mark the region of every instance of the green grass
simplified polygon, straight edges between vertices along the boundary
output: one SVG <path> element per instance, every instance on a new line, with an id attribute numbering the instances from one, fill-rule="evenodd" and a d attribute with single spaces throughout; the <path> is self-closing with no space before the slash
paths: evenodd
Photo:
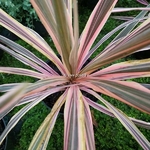
<path id="1" fill-rule="evenodd" d="M 94 128 L 95 133 L 96 149 L 99 150 L 143 150 L 139 145 L 133 138 L 125 129 L 117 119 L 108 116 L 97 111 L 92 109 L 94 111 L 94 115 L 97 122 L 99 126 Z M 26 150 L 28 147 L 34 134 L 44 119 L 50 111 L 41 103 L 40 103 L 27 113 L 23 118 L 24 123 L 20 132 L 18 136 L 18 140 L 15 146 L 14 150 Z M 57 120 L 50 140 L 48 146 L 48 150 L 59 150 L 63 149 L 63 127 L 64 123 L 63 120 L 63 116 L 59 116 Z M 102 95 L 105 99 L 124 112 L 129 116 L 149 122 L 150 122 L 150 116 L 137 110 L 110 97 Z M 16 82 L 25 82 L 23 81 L 33 82 L 36 80 L 30 77 L 21 76 L 6 74 L 0 74 L 0 84 Z M 23 64 L 18 61 L 9 55 L 5 53 L 2 59 L 0 62 L 0 66 L 12 66 L 24 68 L 31 68 Z M 100 34 L 96 42 L 100 39 L 107 33 L 117 26 L 120 22 L 113 19 L 109 19 L 107 24 L 105 25 L 104 29 Z M 80 34 L 82 30 L 91 11 L 85 8 L 81 8 L 85 10 L 83 11 L 79 10 L 83 13 L 80 17 Z M 47 59 L 30 46 L 21 40 L 16 42 L 27 48 L 33 52 L 39 57 L 46 61 Z M 139 128 L 149 141 L 150 141 L 150 130 Z M 98 50 L 92 57 L 94 57 L 101 51 L 105 48 L 110 41 L 106 41 Z M 136 81 L 142 83 L 150 83 L 150 78 L 142 78 L 138 79 L 133 79 Z M 125 0 L 120 0 L 118 5 L 126 5 L 130 6 L 130 0 L 124 1 Z M 52 42 L 49 36 L 46 40 L 52 47 L 54 49 L 55 49 Z M 20 108 L 19 106 L 10 113 L 11 115 L 18 111 Z M 124 59 L 118 60 L 123 61 Z"/>

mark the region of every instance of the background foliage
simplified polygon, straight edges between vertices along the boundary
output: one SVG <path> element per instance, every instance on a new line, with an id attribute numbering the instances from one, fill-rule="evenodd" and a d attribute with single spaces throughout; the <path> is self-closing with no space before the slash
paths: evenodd
<path id="1" fill-rule="evenodd" d="M 35 11 L 31 5 L 29 1 L 30 0 L 0 0 L 0 7 L 4 10 L 11 16 L 20 22 L 21 22 L 25 25 L 31 28 L 33 28 L 33 22 L 34 20 L 38 20 L 38 16 L 36 15 Z"/>

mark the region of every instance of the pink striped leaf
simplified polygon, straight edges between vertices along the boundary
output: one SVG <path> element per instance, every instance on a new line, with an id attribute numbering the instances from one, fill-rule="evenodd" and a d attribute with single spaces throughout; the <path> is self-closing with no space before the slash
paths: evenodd
<path id="1" fill-rule="evenodd" d="M 56 27 L 56 23 L 54 15 L 54 11 L 52 5 L 52 1 L 48 1 L 44 0 L 43 1 L 37 0 L 30 0 L 30 1 L 39 17 L 42 23 L 53 40 L 54 43 L 59 53 L 61 52 L 61 50 L 58 38 L 57 36 L 58 34 Z M 41 11 L 44 10 L 46 11 Z"/>
<path id="2" fill-rule="evenodd" d="M 77 116 L 77 108 L 75 98 L 77 99 L 77 95 L 73 94 L 73 91 L 76 92 L 74 88 L 75 87 L 71 87 L 70 89 L 69 87 L 68 93 L 66 99 L 66 101 L 64 111 L 64 149 L 73 149 L 74 147 L 78 147 L 78 141 L 77 137 L 78 133 Z"/>
<path id="3" fill-rule="evenodd" d="M 31 2 L 37 13 L 40 18 L 41 21 L 47 30 L 50 36 L 51 36 L 54 43 L 57 49 L 61 56 L 62 56 L 62 47 L 59 46 L 61 46 L 61 42 L 59 38 L 59 33 L 58 33 L 59 31 L 57 30 L 57 26 L 59 26 L 59 24 L 57 24 L 56 17 L 54 16 L 58 16 L 57 12 L 55 12 L 54 7 L 51 6 L 55 6 L 54 5 L 53 1 L 49 1 L 43 0 L 44 1 L 36 0 L 31 0 Z M 64 3 L 65 5 L 63 6 L 67 7 L 68 11 L 67 14 L 66 14 L 69 19 L 68 18 L 69 25 L 70 23 L 69 29 L 72 33 L 72 28 L 70 28 L 72 24 L 72 2 L 70 0 L 64 1 L 62 1 L 61 4 Z M 46 11 L 41 11 L 44 9 Z M 62 10 L 62 8 L 60 9 L 61 10 Z M 62 11 L 60 11 L 62 12 L 64 11 Z"/>
<path id="4" fill-rule="evenodd" d="M 119 63 L 111 65 L 111 66 L 105 68 L 100 70 L 100 71 L 97 72 L 92 74 L 92 76 L 97 76 L 113 73 L 120 73 L 135 72 L 146 72 L 150 71 L 150 67 L 149 69 L 150 63 L 150 59 L 144 59 L 142 60 L 132 60 Z"/>
<path id="5" fill-rule="evenodd" d="M 149 89 L 150 89 L 150 84 L 141 83 L 141 85 Z"/>
<path id="6" fill-rule="evenodd" d="M 147 46 L 135 52 L 145 51 L 150 49 L 150 45 Z"/>
<path id="7" fill-rule="evenodd" d="M 75 147 L 78 147 L 78 149 L 85 149 L 89 150 L 92 149 L 94 150 L 95 148 L 94 136 L 93 131 L 93 127 L 91 114 L 90 109 L 88 104 L 82 95 L 77 86 L 76 86 L 69 88 L 69 89 L 66 101 L 64 115 L 65 126 L 64 137 L 64 149 L 71 149 Z"/>
<path id="8" fill-rule="evenodd" d="M 134 11 L 139 10 L 144 11 L 142 10 L 150 11 L 150 8 L 144 7 L 138 7 L 136 8 L 114 8 L 112 11 L 112 13 L 125 12 L 130 11 Z"/>
<path id="9" fill-rule="evenodd" d="M 52 76 L 52 77 L 40 80 L 36 82 L 31 84 L 27 89 L 26 92 L 27 92 L 25 96 L 28 95 L 35 93 L 37 93 L 53 87 L 55 87 L 59 85 L 60 86 L 66 83 L 68 81 L 63 77 L 57 76 L 59 77 Z"/>
<path id="10" fill-rule="evenodd" d="M 24 63 L 24 61 L 27 63 L 25 64 L 27 64 L 35 69 L 36 69 L 33 65 L 32 67 L 32 63 L 28 64 L 28 62 L 29 61 L 32 61 L 37 65 L 42 66 L 38 69 L 37 67 L 38 72 L 40 70 L 42 70 L 41 67 L 45 69 L 44 73 L 48 74 L 52 73 L 53 74 L 57 74 L 51 67 L 38 57 L 31 52 L 25 48 L 21 46 L 15 42 L 12 41 L 2 36 L 0 36 L 0 41 L 4 43 L 3 44 L 7 45 L 9 48 L 9 49 L 5 47 L 2 48 L 1 46 L 1 48 L 10 54 L 11 54 L 15 57 L 17 58 L 18 54 L 17 56 L 15 55 L 16 53 L 21 55 L 22 57 L 26 57 L 26 59 L 24 60 L 22 60 L 20 59 L 22 58 L 18 59 Z M 29 60 L 27 61 L 25 61 L 26 60 L 28 59 Z"/>
<path id="11" fill-rule="evenodd" d="M 12 89 L 17 86 L 22 85 L 22 83 L 9 83 L 5 84 L 1 84 L 0 87 L 0 92 L 7 92 L 11 90 Z"/>
<path id="12" fill-rule="evenodd" d="M 108 108 L 100 104 L 94 102 L 88 98 L 86 96 L 86 100 L 90 106 L 103 113 L 112 117 L 116 117 Z M 147 128 L 145 129 L 150 129 L 150 122 L 148 122 L 141 120 L 130 117 L 129 117 L 134 123 L 135 124 L 139 126 L 140 127 Z M 87 89 L 89 90 L 86 89 L 86 93 L 87 92 L 92 90 Z"/>
<path id="13" fill-rule="evenodd" d="M 73 21 L 74 25 L 74 42 L 70 53 L 69 60 L 71 67 L 72 70 L 71 71 L 72 74 L 76 74 L 77 72 L 77 68 L 76 70 L 78 62 L 77 60 L 78 56 L 79 40 L 79 27 L 78 16 L 78 12 L 77 1 L 75 0 L 73 0 L 73 5 L 74 3 L 73 7 L 74 7 L 73 11 L 74 19 Z"/>
<path id="14" fill-rule="evenodd" d="M 64 0 L 69 13 L 70 21 L 72 21 L 72 15 L 73 17 L 72 13 L 73 3 L 72 5 L 72 0 Z M 75 2 L 74 0 L 73 4 Z"/>
<path id="15" fill-rule="evenodd" d="M 127 21 L 134 19 L 134 17 L 128 16 L 112 16 L 110 17 L 115 19 Z M 140 22 L 143 22 L 143 20 L 140 20 Z M 149 17 L 145 18 L 146 19 Z"/>
<path id="16" fill-rule="evenodd" d="M 87 23 L 80 39 L 80 43 L 78 55 L 79 57 L 79 63 L 78 70 L 82 67 L 81 64 L 84 59 L 88 53 L 91 47 L 99 33 L 105 24 L 107 20 L 111 13 L 111 12 L 115 5 L 117 1 L 117 0 L 110 1 L 102 0 L 98 2 L 91 15 Z"/>
<path id="17" fill-rule="evenodd" d="M 147 17 L 143 17 L 145 18 L 140 18 L 132 20 L 130 20 L 126 22 L 123 23 L 108 33 L 103 37 L 101 38 L 103 39 L 99 39 L 101 40 L 94 45 L 96 46 L 93 46 L 93 47 L 89 52 L 87 56 L 84 61 L 85 62 L 98 48 L 107 40 L 118 31 L 123 28 L 133 23 L 144 20 L 145 19 L 147 19 Z"/>
<path id="18" fill-rule="evenodd" d="M 89 93 L 93 95 L 96 97 L 105 104 L 108 108 L 116 117 L 122 124 L 130 133 L 141 146 L 144 149 L 148 149 L 146 150 L 150 149 L 150 143 L 140 131 L 128 117 L 120 110 L 116 108 L 100 96 L 96 93 L 97 92 L 92 91 Z"/>
<path id="19" fill-rule="evenodd" d="M 86 148 L 85 131 L 84 113 L 84 107 L 81 93 L 78 88 L 79 87 L 72 87 L 71 89 L 70 87 L 67 97 L 65 107 L 65 124 L 64 141 L 64 149 L 71 149 L 75 147 L 79 148 L 77 149 L 81 149 L 85 150 Z M 69 112 L 71 113 L 68 113 Z"/>
<path id="20" fill-rule="evenodd" d="M 77 90 L 77 93 L 74 94 L 77 94 L 77 103 L 76 101 L 77 105 L 77 115 L 78 131 L 78 149 L 86 150 L 86 137 L 87 139 L 86 132 L 85 117 L 85 113 L 84 104 L 83 99 L 84 101 L 82 94 L 79 90 L 79 87 Z"/>
<path id="21" fill-rule="evenodd" d="M 93 122 L 90 109 L 89 104 L 85 98 L 84 96 L 84 100 L 85 114 L 85 123 L 86 135 L 85 139 L 86 137 L 86 144 L 87 150 L 95 150 L 96 148 L 95 147 L 94 132 L 93 126 Z"/>
<path id="22" fill-rule="evenodd" d="M 37 93 L 28 93 L 24 94 L 24 97 L 18 102 L 17 106 L 31 102 L 35 100 L 39 97 L 43 95 L 48 92 L 51 94 L 62 91 L 64 91 L 66 87 L 62 86 L 58 86 L 60 87 L 52 87 L 46 90 L 40 91 Z M 53 93 L 51 93 L 52 90 Z"/>
<path id="23" fill-rule="evenodd" d="M 150 95 L 150 90 L 146 88 L 138 83 L 134 82 L 121 81 L 103 80 L 99 79 L 93 80 L 95 79 L 89 81 L 96 86 L 98 90 L 98 88 L 103 89 L 101 92 L 107 95 L 115 98 L 121 101 L 138 109 L 149 114 L 150 114 L 150 103 L 149 99 Z M 91 86 L 90 88 L 92 88 Z M 104 93 L 103 91 L 104 89 Z"/>
<path id="24" fill-rule="evenodd" d="M 8 53 L 14 57 L 14 58 L 18 59 L 18 60 L 26 65 L 27 65 L 33 68 L 34 69 L 35 69 L 44 74 L 46 75 L 44 76 L 49 76 L 52 74 L 41 67 L 37 64 L 33 62 L 33 61 L 28 59 L 28 58 L 21 55 L 15 52 L 11 49 L 7 48 L 7 47 L 0 44 L 0 48 L 1 48 Z"/>
<path id="25" fill-rule="evenodd" d="M 97 77 L 97 79 L 102 78 L 100 79 L 109 80 L 123 80 L 132 79 L 144 77 L 150 77 L 150 72 L 130 72 L 128 73 L 116 73 L 110 74 L 112 73 L 104 75 L 103 75 L 99 77 Z"/>
<path id="26" fill-rule="evenodd" d="M 96 73 L 91 74 L 91 76 L 98 77 L 105 79 L 117 80 L 121 80 L 134 78 L 145 77 L 149 77 L 150 75 L 150 59 L 146 59 L 142 60 L 136 60 L 128 61 L 112 65 L 108 67 L 96 72 Z"/>
<path id="27" fill-rule="evenodd" d="M 29 150 L 37 149 L 46 150 L 47 145 L 53 129 L 60 109 L 61 107 L 64 103 L 66 99 L 66 91 L 56 102 L 53 107 L 51 111 L 47 116 L 35 134 L 33 138 L 31 144 L 30 142 Z"/>
<path id="28" fill-rule="evenodd" d="M 22 96 L 25 91 L 25 87 L 26 88 L 28 84 L 22 84 L 18 86 L 12 89 L 12 90 L 0 97 L 0 119 L 2 119 L 5 115 L 11 111 L 18 102 L 19 100 Z"/>
<path id="29" fill-rule="evenodd" d="M 41 95 L 42 96 L 35 98 L 37 99 L 32 102 L 28 104 L 17 112 L 10 120 L 7 125 L 4 131 L 1 135 L 0 137 L 0 141 L 3 141 L 6 136 L 7 136 L 10 131 L 19 121 L 27 112 L 40 102 L 49 95 L 50 95 L 57 91 L 58 90 L 54 90 L 52 89 L 48 91 L 47 91 Z"/>
<path id="30" fill-rule="evenodd" d="M 140 131 L 128 117 L 121 111 L 117 109 L 112 105 L 103 99 L 104 104 L 111 110 L 116 117 L 129 132 L 141 146 L 144 149 L 150 149 L 150 143 Z"/>
<path id="31" fill-rule="evenodd" d="M 32 77 L 36 78 L 41 79 L 49 77 L 48 75 L 42 74 L 35 71 L 34 71 L 27 69 L 20 68 L 10 67 L 0 67 L 0 72 L 3 73 L 15 74 L 19 75 L 23 75 Z"/>
<path id="32" fill-rule="evenodd" d="M 36 34 L 26 27 L 21 24 L 11 17 L 6 13 L 2 10 L 0 8 L 0 25 L 4 26 L 6 28 L 12 32 L 25 41 L 40 52 L 48 58 L 53 62 L 54 62 L 61 72 L 65 74 L 66 72 L 65 68 L 64 67 L 61 62 L 51 48 L 43 39 L 44 38 L 38 37 L 40 36 Z"/>
<path id="33" fill-rule="evenodd" d="M 71 27 L 72 27 L 72 26 L 69 21 L 70 21 L 68 17 L 66 16 L 68 16 L 68 12 L 66 8 L 66 6 L 64 2 L 65 1 L 53 0 L 52 3 L 53 5 L 54 13 L 56 21 L 56 26 L 58 33 L 57 38 L 58 36 L 60 46 L 61 48 L 62 54 L 61 52 L 62 58 L 62 59 L 64 63 L 69 71 L 70 73 L 71 71 L 71 69 L 69 61 L 69 57 L 73 44 L 73 31 Z"/>
<path id="34" fill-rule="evenodd" d="M 137 21 L 133 23 L 128 25 L 129 26 L 125 26 L 127 27 L 123 29 L 115 38 L 114 40 L 113 38 L 113 41 L 123 37 L 125 36 L 132 31 L 139 22 L 140 21 Z M 143 18 L 148 12 L 149 11 L 142 11 L 132 20 L 135 20 L 139 18 Z M 150 7 L 150 5 L 148 5 L 147 8 Z"/>
<path id="35" fill-rule="evenodd" d="M 67 68 L 67 69 L 71 70 L 69 64 L 69 52 L 71 51 L 72 47 L 73 37 L 72 20 L 70 16 L 73 13 L 70 13 L 71 9 L 72 9 L 69 1 L 61 1 L 62 2 L 55 0 L 57 1 L 49 1 L 47 2 L 46 0 L 42 1 L 38 0 L 31 0 L 32 5 L 33 5 L 42 21 L 45 27 L 51 36 L 59 53 L 62 57 L 64 64 Z M 66 5 L 67 3 L 67 7 L 69 7 L 69 14 L 66 10 Z M 45 12 L 41 11 L 44 7 L 44 10 L 46 7 L 46 11 Z M 52 22 L 54 22 L 54 25 L 51 25 L 51 19 L 52 20 L 53 20 Z M 50 17 L 48 16 L 46 15 L 50 15 Z M 54 30 L 56 31 L 54 32 L 53 30 Z M 66 2 L 66 4 L 64 3 Z M 48 6 L 47 4 L 48 2 Z M 54 29 L 52 28 L 56 28 Z M 57 41 L 56 39 L 57 37 Z M 51 7 L 52 6 L 54 7 Z"/>
<path id="36" fill-rule="evenodd" d="M 93 61 L 89 63 L 89 65 L 84 68 L 83 69 L 80 73 L 82 74 L 86 72 L 90 73 L 91 72 L 97 69 L 98 69 L 103 66 L 128 55 L 140 49 L 149 45 L 150 43 L 150 17 L 149 19 L 142 23 L 138 28 L 134 30 L 129 34 L 127 36 L 116 41 L 115 41 L 107 47 L 106 48 L 103 52 L 96 57 Z"/>
<path id="37" fill-rule="evenodd" d="M 148 5 L 148 4 L 147 0 L 138 0 L 136 1 L 144 5 Z"/>

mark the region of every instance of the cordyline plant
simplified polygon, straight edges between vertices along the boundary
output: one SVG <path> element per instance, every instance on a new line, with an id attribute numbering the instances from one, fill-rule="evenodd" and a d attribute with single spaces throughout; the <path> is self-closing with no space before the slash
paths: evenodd
<path id="1" fill-rule="evenodd" d="M 32 30 L 22 25 L 7 14 L 2 10 L 0 10 L 0 24 L 15 34 L 36 49 L 50 60 L 57 66 L 61 73 L 60 75 L 43 61 L 28 50 L 12 41 L 0 35 L 0 48 L 4 50 L 25 64 L 31 66 L 34 70 L 10 67 L 0 67 L 0 72 L 29 76 L 40 79 L 34 83 L 11 83 L 0 85 L 0 91 L 5 93 L 0 99 L 0 118 L 2 118 L 15 107 L 23 104 L 27 104 L 12 117 L 0 138 L 1 143 L 9 132 L 28 111 L 48 96 L 56 92 L 62 91 L 63 93 L 56 102 L 50 112 L 37 131 L 29 147 L 29 150 L 37 150 L 46 149 L 50 137 L 62 104 L 65 104 L 64 111 L 64 150 L 74 149 L 83 150 L 94 150 L 95 146 L 94 137 L 92 117 L 90 110 L 90 106 L 112 117 L 116 117 L 144 149 L 150 149 L 150 143 L 138 129 L 135 125 L 141 126 L 150 129 L 150 123 L 135 119 L 127 116 L 121 111 L 101 97 L 98 93 L 107 95 L 149 114 L 150 114 L 150 92 L 148 84 L 140 84 L 126 79 L 129 79 L 150 76 L 150 59 L 129 61 L 119 63 L 108 66 L 110 64 L 119 59 L 129 55 L 137 51 L 147 47 L 150 43 L 150 19 L 147 15 L 150 5 L 144 8 L 114 8 L 118 0 L 99 0 L 90 16 L 84 29 L 79 37 L 78 17 L 77 0 L 30 0 L 40 19 L 51 37 L 58 52 L 61 57 L 61 61 L 48 44 L 36 33 Z M 118 12 L 136 10 L 142 10 L 136 17 L 122 24 L 107 34 L 93 47 L 93 43 L 105 24 L 112 12 Z M 87 65 L 83 66 L 93 53 L 111 36 L 117 32 L 118 34 L 108 46 L 93 59 Z M 82 90 L 92 95 L 102 102 L 105 106 L 98 104 L 82 94 Z"/>

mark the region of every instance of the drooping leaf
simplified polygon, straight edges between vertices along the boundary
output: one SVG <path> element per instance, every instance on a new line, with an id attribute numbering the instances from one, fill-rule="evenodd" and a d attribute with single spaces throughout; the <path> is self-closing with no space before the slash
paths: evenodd
<path id="1" fill-rule="evenodd" d="M 25 92 L 25 90 L 28 84 L 22 84 L 18 86 L 17 86 L 12 89 L 7 93 L 1 96 L 0 99 L 0 119 L 1 119 L 12 110 L 22 97 L 24 92 Z"/>
<path id="2" fill-rule="evenodd" d="M 94 102 L 88 98 L 86 98 L 86 100 L 90 106 L 94 108 L 103 113 L 112 117 L 116 117 L 108 108 L 100 104 Z M 135 124 L 141 127 L 148 129 L 150 129 L 150 122 L 148 122 L 141 120 L 130 117 L 129 117 L 133 122 Z M 88 93 L 87 89 L 86 90 Z"/>
<path id="3" fill-rule="evenodd" d="M 64 75 L 67 72 L 61 62 L 51 48 L 40 36 L 36 34 L 26 27 L 21 24 L 11 17 L 1 9 L 0 10 L 0 25 L 4 26 L 6 28 L 12 32 L 25 41 L 40 52 L 48 58 L 54 63 Z"/>
<path id="4" fill-rule="evenodd" d="M 149 77 L 150 75 L 150 59 L 145 59 L 143 60 L 134 60 L 118 63 L 105 68 L 101 70 L 96 72 L 96 73 L 91 74 L 91 76 L 97 77 L 110 80 L 110 79 L 113 80 L 122 80 L 135 78 L 144 77 Z"/>
<path id="5" fill-rule="evenodd" d="M 29 147 L 29 150 L 38 149 L 42 150 L 46 150 L 47 145 L 53 129 L 54 125 L 60 109 L 64 102 L 65 102 L 66 98 L 65 99 L 66 95 L 66 92 L 57 100 L 48 116 L 47 116 L 37 131 L 33 138 L 31 143 Z"/>
<path id="6" fill-rule="evenodd" d="M 28 65 L 34 69 L 37 69 L 35 70 L 40 71 L 44 73 L 49 75 L 50 74 L 57 74 L 51 67 L 42 60 L 35 55 L 31 52 L 25 48 L 21 46 L 15 42 L 12 41 L 2 36 L 0 36 L 0 40 L 3 44 L 7 45 L 7 47 L 3 45 L 0 44 L 0 48 L 4 50 L 17 59 L 18 59 L 23 63 L 27 65 Z"/>
<path id="7" fill-rule="evenodd" d="M 148 149 L 146 150 L 150 149 L 150 143 L 140 131 L 128 117 L 120 110 L 119 110 L 112 105 L 104 99 L 101 97 L 96 93 L 94 91 L 88 90 L 88 92 L 96 97 L 106 105 L 109 109 L 118 119 L 122 124 L 130 133 L 141 146 L 144 149 Z"/>
<path id="8" fill-rule="evenodd" d="M 94 82 L 94 79 L 89 81 L 96 87 L 93 86 L 93 88 L 97 87 L 97 89 L 92 89 L 96 91 L 100 89 L 102 91 L 99 91 L 105 94 L 115 98 L 121 101 L 138 109 L 144 112 L 149 113 L 150 113 L 150 103 L 149 99 L 150 95 L 150 90 L 142 86 L 138 83 L 134 82 L 120 81 L 106 80 L 96 79 Z M 88 86 L 87 83 L 86 85 Z M 91 86 L 90 88 L 92 88 Z"/>

